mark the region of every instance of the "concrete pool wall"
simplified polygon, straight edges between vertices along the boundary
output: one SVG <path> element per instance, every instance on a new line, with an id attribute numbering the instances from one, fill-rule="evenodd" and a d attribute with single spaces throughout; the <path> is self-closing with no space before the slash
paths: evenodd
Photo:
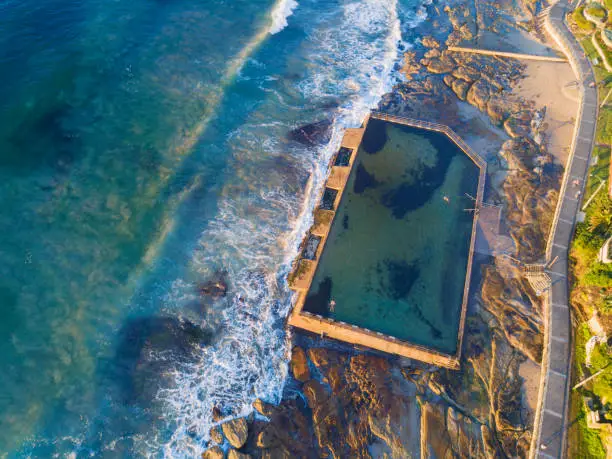
<path id="1" fill-rule="evenodd" d="M 317 237 L 318 243 L 313 257 L 312 246 L 307 260 L 302 254 L 297 258 L 292 272 L 289 277 L 289 285 L 297 294 L 296 302 L 288 321 L 290 325 L 315 333 L 352 344 L 368 347 L 392 354 L 399 355 L 454 369 L 459 367 L 468 296 L 478 214 L 478 210 L 474 211 L 472 224 L 467 266 L 457 334 L 456 352 L 452 354 L 445 353 L 438 350 L 365 328 L 306 311 L 304 306 L 336 214 L 346 187 L 370 118 L 415 128 L 443 133 L 478 166 L 479 174 L 477 190 L 473 207 L 479 209 L 483 199 L 486 164 L 484 160 L 467 146 L 451 129 L 444 125 L 372 112 L 365 120 L 361 128 L 347 129 L 341 147 L 352 150 L 350 160 L 346 166 L 335 166 L 333 158 L 328 179 L 325 186 L 327 199 L 334 194 L 328 190 L 335 190 L 336 194 L 332 204 L 326 203 L 330 210 L 323 210 L 319 207 L 315 211 L 315 221 L 304 241 Z M 305 242 L 304 246 L 312 245 Z"/>

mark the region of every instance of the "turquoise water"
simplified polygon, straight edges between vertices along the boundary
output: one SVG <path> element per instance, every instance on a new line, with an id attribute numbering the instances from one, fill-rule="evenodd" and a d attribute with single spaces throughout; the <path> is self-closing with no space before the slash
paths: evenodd
<path id="1" fill-rule="evenodd" d="M 371 119 L 368 125 L 327 242 L 304 307 L 308 311 L 451 354 L 456 353 L 457 339 L 473 222 L 473 213 L 466 211 L 475 205 L 467 195 L 476 197 L 479 175 L 479 167 L 443 134 Z"/>
<path id="2" fill-rule="evenodd" d="M 305 229 L 329 160 L 346 126 L 356 126 L 395 79 L 393 69 L 403 48 L 416 37 L 425 10 L 414 1 L 348 0 L 153 1 L 133 0 L 99 1 L 3 0 L 0 6 L 0 257 L 0 455 L 43 457 L 59 455 L 194 457 L 207 442 L 213 405 L 227 414 L 247 414 L 255 397 L 277 401 L 283 387 L 289 350 L 283 322 L 292 301 L 284 279 Z M 287 133 L 301 125 L 322 121 L 326 129 L 311 142 L 291 140 Z M 200 289 L 212 279 L 227 283 L 227 295 L 203 295 Z"/>

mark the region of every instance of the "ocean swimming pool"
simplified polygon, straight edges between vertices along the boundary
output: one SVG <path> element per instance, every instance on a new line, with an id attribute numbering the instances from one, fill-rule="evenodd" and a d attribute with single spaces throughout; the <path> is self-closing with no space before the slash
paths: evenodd
<path id="1" fill-rule="evenodd" d="M 371 118 L 368 123 L 334 219 L 303 307 L 303 311 L 431 349 L 449 355 L 456 354 L 466 282 L 469 278 L 472 231 L 475 221 L 473 210 L 478 192 L 481 169 L 462 149 L 443 133 Z"/>

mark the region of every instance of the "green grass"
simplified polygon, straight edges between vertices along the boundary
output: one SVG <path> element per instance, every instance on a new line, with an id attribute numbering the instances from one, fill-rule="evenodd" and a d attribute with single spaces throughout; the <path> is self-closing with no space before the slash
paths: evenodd
<path id="1" fill-rule="evenodd" d="M 583 402 L 583 395 L 592 395 L 589 390 L 580 389 L 571 392 L 571 398 L 570 415 L 572 420 L 577 420 L 570 429 L 568 435 L 568 443 L 569 453 L 568 457 L 577 458 L 601 458 L 605 457 L 605 449 L 598 432 L 588 428 L 586 417 L 587 412 Z M 586 377 L 583 371 L 586 358 L 585 345 L 591 335 L 586 322 L 576 328 L 575 340 L 574 363 L 574 384 Z M 594 356 L 592 354 L 592 364 Z"/>
<path id="2" fill-rule="evenodd" d="M 591 61 L 595 58 L 599 59 L 599 55 L 595 48 L 594 48 L 589 35 L 589 37 L 584 38 L 581 40 L 581 44 L 583 48 L 588 59 Z"/>
<path id="3" fill-rule="evenodd" d="M 600 146 L 596 146 L 593 151 L 592 156 L 598 158 L 598 161 L 596 165 L 590 167 L 589 174 L 585 189 L 584 202 L 588 200 L 599 186 L 601 182 L 608 180 L 610 163 L 610 148 Z M 608 187 L 604 185 L 603 189 L 598 192 L 605 193 Z"/>
<path id="4" fill-rule="evenodd" d="M 600 109 L 597 123 L 595 139 L 597 143 L 612 144 L 612 109 L 606 106 L 605 106 Z"/>

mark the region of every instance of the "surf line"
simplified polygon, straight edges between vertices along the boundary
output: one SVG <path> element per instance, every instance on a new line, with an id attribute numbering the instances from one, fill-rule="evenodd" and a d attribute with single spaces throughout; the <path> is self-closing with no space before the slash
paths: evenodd
<path id="1" fill-rule="evenodd" d="M 225 91 L 233 82 L 250 56 L 261 46 L 268 36 L 276 33 L 286 26 L 286 18 L 290 16 L 298 4 L 293 0 L 277 0 L 270 11 L 268 23 L 256 34 L 251 39 L 231 61 L 220 80 L 219 88 L 209 100 L 203 116 L 200 121 L 175 149 L 178 157 L 184 159 L 192 150 L 221 105 Z M 168 217 L 190 194 L 192 190 L 196 188 L 197 183 L 193 183 L 186 192 L 182 192 L 173 205 L 169 207 L 163 219 L 164 223 L 163 229 L 155 240 L 150 243 L 146 251 L 146 256 L 139 268 L 135 269 L 128 282 L 137 280 L 146 269 L 157 257 L 167 237 L 173 230 L 175 226 L 175 220 Z M 160 187 L 172 177 L 169 173 L 160 184 Z M 285 22 L 279 29 L 279 17 Z M 279 15 L 280 10 L 285 14 L 281 18 Z"/>

